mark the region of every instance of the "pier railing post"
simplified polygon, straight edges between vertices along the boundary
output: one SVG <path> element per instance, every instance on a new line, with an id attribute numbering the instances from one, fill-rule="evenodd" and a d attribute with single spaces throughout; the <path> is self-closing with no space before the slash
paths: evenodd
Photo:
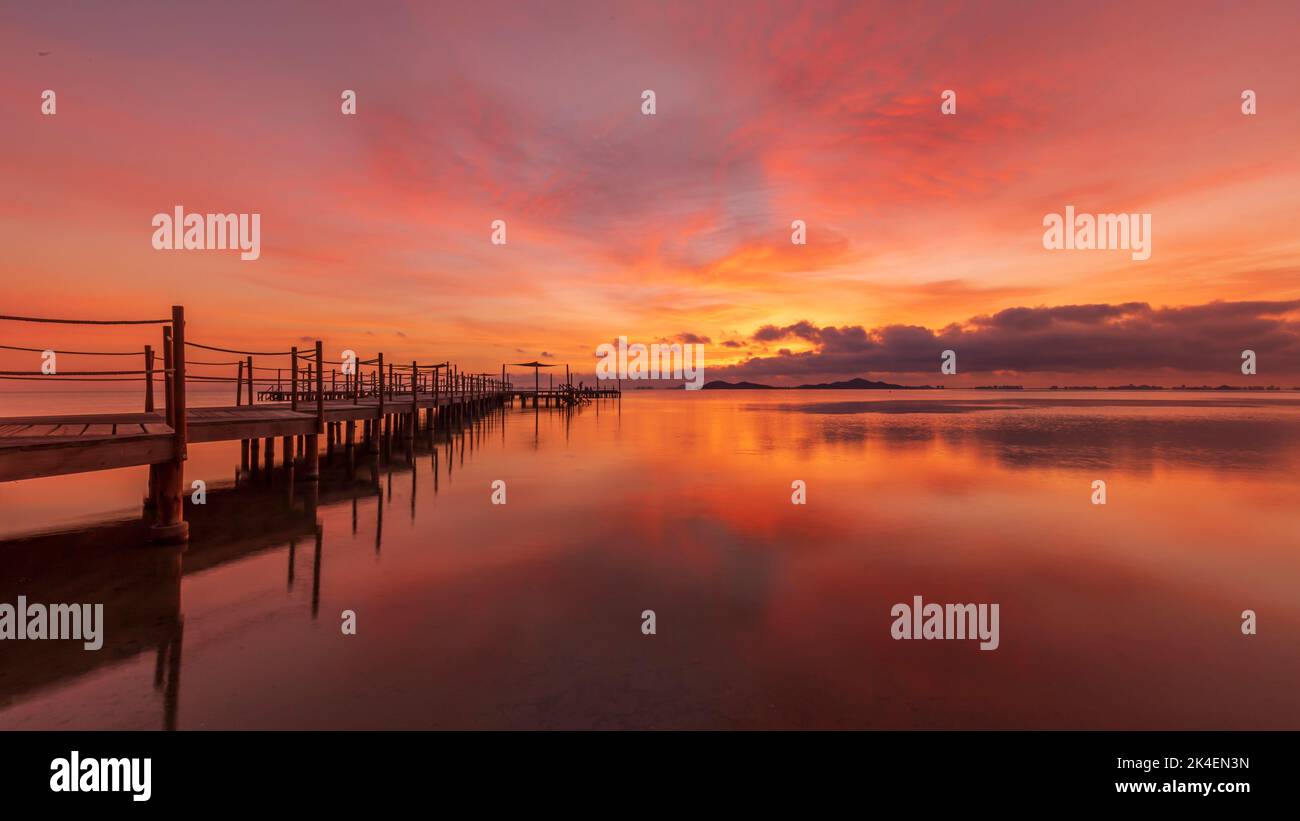
<path id="1" fill-rule="evenodd" d="M 412 395 L 411 400 L 411 411 L 410 418 L 406 434 L 408 440 L 415 438 L 415 430 L 418 420 L 418 395 L 417 391 L 418 383 L 418 367 L 417 362 L 413 360 L 411 364 L 411 369 L 410 386 Z"/>
<path id="2" fill-rule="evenodd" d="M 316 370 L 315 374 L 316 388 L 316 420 L 315 433 L 307 435 L 305 445 L 303 478 L 316 481 L 319 477 L 319 435 L 325 431 L 323 376 L 323 343 L 318 339 L 315 344 L 315 350 Z"/>
<path id="3" fill-rule="evenodd" d="M 173 306 L 171 333 L 171 368 L 172 374 L 169 409 L 173 431 L 173 455 L 171 460 L 162 464 L 158 473 L 158 493 L 155 522 L 151 530 L 151 541 L 164 543 L 175 543 L 188 541 L 188 523 L 184 521 L 182 495 L 184 462 L 187 456 L 187 432 L 185 368 L 185 330 L 183 306 Z"/>
<path id="4" fill-rule="evenodd" d="M 241 438 L 240 443 L 241 462 L 238 476 L 240 481 L 244 480 L 249 471 L 250 459 L 250 440 Z M 238 362 L 237 377 L 237 386 L 236 407 L 241 406 L 244 387 L 244 361 L 242 357 Z M 251 403 L 251 392 L 250 394 L 250 405 Z"/>
<path id="5" fill-rule="evenodd" d="M 145 371 L 145 413 L 152 413 L 154 410 L 154 387 L 153 383 L 154 355 L 153 350 L 151 345 L 145 345 L 144 349 Z"/>
<path id="6" fill-rule="evenodd" d="M 382 352 L 378 354 L 376 384 L 378 399 L 378 414 L 372 422 L 372 444 L 376 458 L 383 448 L 383 436 L 385 413 L 385 381 L 383 356 Z"/>
<path id="7" fill-rule="evenodd" d="M 163 330 L 164 406 L 165 423 L 170 427 L 173 423 L 173 392 L 172 388 L 173 372 L 173 357 L 172 330 L 170 326 L 165 326 Z"/>
<path id="8" fill-rule="evenodd" d="M 291 349 L 291 362 L 292 366 L 291 385 L 291 410 L 297 411 L 298 405 L 298 349 L 294 345 Z"/>
<path id="9" fill-rule="evenodd" d="M 254 375 L 253 357 L 250 354 L 247 358 L 248 397 L 248 403 L 250 406 L 254 405 L 255 390 Z"/>
<path id="10" fill-rule="evenodd" d="M 165 325 L 162 330 L 164 420 L 170 426 L 172 422 L 172 392 L 171 388 L 172 364 L 171 327 Z M 155 518 L 160 494 L 163 465 L 159 464 L 149 464 L 148 491 L 145 500 L 145 510 L 154 512 Z"/>
<path id="11" fill-rule="evenodd" d="M 316 392 L 317 434 L 322 433 L 325 429 L 323 375 L 323 342 L 316 340 Z"/>

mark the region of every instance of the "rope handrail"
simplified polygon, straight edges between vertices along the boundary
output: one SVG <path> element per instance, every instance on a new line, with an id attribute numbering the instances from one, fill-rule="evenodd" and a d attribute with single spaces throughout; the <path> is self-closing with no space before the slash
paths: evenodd
<path id="1" fill-rule="evenodd" d="M 136 371 L 66 371 L 47 374 L 39 371 L 0 371 L 0 375 L 23 376 L 39 376 L 47 378 L 65 376 L 97 376 L 101 375 L 110 376 L 143 375 L 154 373 L 173 373 L 175 369 L 157 368 L 151 371 L 146 370 Z"/>
<path id="2" fill-rule="evenodd" d="M 421 364 L 417 365 L 419 370 L 435 370 L 449 367 L 448 365 L 439 363 L 441 364 L 425 365 Z M 393 363 L 392 367 L 397 370 L 411 370 L 411 365 L 407 364 Z M 477 375 L 491 375 L 486 373 L 485 373 Z"/>
<path id="3" fill-rule="evenodd" d="M 19 351 L 44 353 L 48 350 L 53 353 L 61 355 L 86 355 L 109 356 L 140 356 L 144 354 L 142 350 L 123 352 L 104 352 L 74 351 L 32 348 L 16 346 L 0 345 L 0 349 Z"/>
<path id="4" fill-rule="evenodd" d="M 69 377 L 58 380 L 64 382 L 143 382 L 147 380 L 136 377 L 114 377 L 100 378 L 78 377 Z M 0 380 L 31 381 L 49 381 L 49 375 L 37 376 L 14 376 L 0 375 Z"/>
<path id="5" fill-rule="evenodd" d="M 153 324 L 169 324 L 173 321 L 169 318 L 163 319 L 133 320 L 82 320 L 51 318 L 46 318 L 0 315 L 0 320 L 41 323 L 96 325 L 130 325 Z"/>
<path id="6" fill-rule="evenodd" d="M 292 351 L 272 352 L 265 352 L 230 349 L 200 344 L 186 340 L 184 345 L 212 351 L 239 354 L 259 356 L 287 356 L 291 355 Z"/>
<path id="7" fill-rule="evenodd" d="M 229 382 L 239 382 L 247 385 L 250 381 L 247 377 L 207 375 L 186 374 L 186 380 L 212 381 Z M 271 378 L 256 378 L 251 380 L 254 384 L 275 385 L 280 384 L 278 380 Z"/>

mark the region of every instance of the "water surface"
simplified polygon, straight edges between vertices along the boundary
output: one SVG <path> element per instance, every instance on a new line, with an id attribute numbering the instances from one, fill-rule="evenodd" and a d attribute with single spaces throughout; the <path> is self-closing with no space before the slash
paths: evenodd
<path id="1" fill-rule="evenodd" d="M 573 413 L 511 409 L 489 415 L 463 432 L 359 468 L 350 479 L 335 461 L 316 498 L 283 480 L 230 490 L 239 456 L 235 442 L 193 447 L 187 473 L 214 486 L 207 510 L 188 510 L 196 536 L 185 553 L 145 548 L 133 526 L 145 488 L 143 468 L 0 485 L 0 600 L 103 601 L 110 635 L 98 654 L 57 642 L 0 642 L 0 728 L 1300 728 L 1300 565 L 1296 528 L 1300 483 L 1300 405 L 1295 394 L 937 392 L 639 392 Z M 892 641 L 890 607 L 916 595 L 928 601 L 1000 603 L 1001 647 L 982 652 L 973 641 Z M 1244 609 L 1258 612 L 1259 635 L 1240 633 Z M 358 636 L 341 635 L 343 610 L 357 613 Z M 791 505 L 792 481 L 807 483 L 807 505 Z M 1091 504 L 1093 480 L 1107 482 L 1107 505 Z M 492 482 L 506 481 L 507 505 L 491 505 Z M 657 635 L 641 634 L 641 613 L 656 612 Z"/>

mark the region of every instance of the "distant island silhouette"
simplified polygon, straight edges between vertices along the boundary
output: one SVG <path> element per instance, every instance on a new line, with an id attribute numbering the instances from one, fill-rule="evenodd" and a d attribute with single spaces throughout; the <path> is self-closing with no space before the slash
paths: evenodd
<path id="1" fill-rule="evenodd" d="M 774 386 L 746 381 L 734 382 L 715 380 L 705 383 L 702 388 L 708 390 L 944 390 L 946 385 L 903 385 L 858 378 L 827 383 L 807 384 L 795 386 Z M 1275 385 L 1257 386 L 1204 385 L 1198 386 L 1179 385 L 1174 387 L 1130 384 L 1106 386 L 1066 386 L 1052 385 L 1048 387 L 1027 388 L 1020 385 L 991 385 L 971 386 L 968 390 L 1018 391 L 1025 390 L 1060 391 L 1275 391 L 1288 390 Z M 1292 389 L 1300 391 L 1300 386 Z"/>
<path id="2" fill-rule="evenodd" d="M 753 390 L 757 389 L 774 390 L 854 390 L 871 389 L 906 390 L 910 389 L 921 390 L 943 389 L 943 386 L 909 386 L 869 380 L 860 377 L 852 379 L 827 383 L 807 384 L 791 387 L 781 387 L 743 381 L 735 383 L 718 380 L 711 381 L 703 385 L 703 389 L 720 390 Z"/>

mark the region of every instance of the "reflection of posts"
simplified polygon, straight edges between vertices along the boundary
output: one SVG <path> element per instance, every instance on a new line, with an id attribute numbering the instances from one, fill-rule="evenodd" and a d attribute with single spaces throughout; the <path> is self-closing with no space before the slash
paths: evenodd
<path id="1" fill-rule="evenodd" d="M 318 616 L 320 597 L 320 582 L 323 540 L 323 525 L 317 522 L 315 532 L 315 542 L 313 576 L 313 586 L 311 612 L 313 620 Z"/>
<path id="2" fill-rule="evenodd" d="M 295 563 L 297 539 L 289 539 L 287 578 L 287 590 L 292 593 L 295 575 Z"/>
<path id="3" fill-rule="evenodd" d="M 320 490 L 320 484 L 317 478 L 304 483 L 303 492 L 304 509 L 307 515 L 313 517 L 316 515 L 319 506 Z"/>
<path id="4" fill-rule="evenodd" d="M 164 729 L 170 731 L 176 730 L 178 718 L 180 679 L 183 639 L 183 617 L 178 617 L 172 639 L 165 647 L 167 672 L 163 691 Z"/>
<path id="5" fill-rule="evenodd" d="M 135 598 L 135 605 L 149 612 L 152 608 L 146 604 L 145 599 L 153 599 L 156 613 L 165 614 L 161 620 L 165 634 L 156 645 L 154 688 L 163 692 L 163 728 L 169 730 L 176 730 L 183 635 L 183 617 L 180 611 L 180 594 L 183 571 L 183 555 L 174 549 L 156 554 L 151 560 L 153 569 L 149 576 L 149 584 L 155 592 L 142 591 L 143 596 Z"/>
<path id="6" fill-rule="evenodd" d="M 345 424 L 345 448 L 347 464 L 347 475 L 349 479 L 355 478 L 356 455 L 355 446 L 355 436 L 356 424 L 354 420 L 348 419 Z"/>
<path id="7" fill-rule="evenodd" d="M 377 556 L 380 552 L 382 540 L 383 522 L 383 511 L 384 505 L 383 492 L 377 480 L 376 483 L 376 502 L 377 506 L 376 513 L 375 550 Z"/>

